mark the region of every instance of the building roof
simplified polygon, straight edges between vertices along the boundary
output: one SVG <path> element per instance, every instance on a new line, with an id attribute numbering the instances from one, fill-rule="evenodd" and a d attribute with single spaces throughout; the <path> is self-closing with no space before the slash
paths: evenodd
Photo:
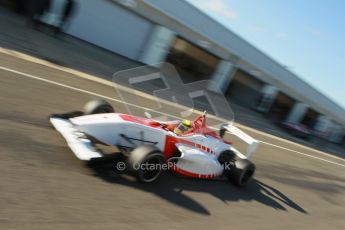
<path id="1" fill-rule="evenodd" d="M 257 68 L 255 71 L 261 71 L 263 74 L 257 77 L 269 84 L 272 84 L 291 97 L 308 105 L 320 113 L 328 116 L 335 121 L 345 125 L 345 110 L 340 106 L 280 64 L 276 61 L 230 30 L 191 4 L 183 0 L 168 1 L 154 0 L 143 0 L 144 3 L 161 12 L 166 16 L 171 18 L 194 31 L 205 37 L 210 41 L 223 48 L 235 56 Z"/>

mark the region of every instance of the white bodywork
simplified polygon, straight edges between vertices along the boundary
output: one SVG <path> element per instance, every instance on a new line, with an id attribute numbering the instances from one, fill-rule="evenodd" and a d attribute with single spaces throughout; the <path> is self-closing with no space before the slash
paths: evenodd
<path id="1" fill-rule="evenodd" d="M 154 120 L 129 116 L 124 114 L 109 113 L 107 114 L 101 114 L 82 116 L 69 119 L 65 119 L 54 117 L 50 118 L 51 122 L 58 131 L 63 135 L 71 149 L 80 160 L 89 160 L 93 158 L 102 157 L 102 154 L 94 149 L 91 142 L 87 137 L 87 134 L 109 145 L 133 147 L 133 143 L 138 145 L 147 144 L 153 144 L 165 153 L 169 151 L 169 143 L 174 142 L 173 147 L 178 149 L 182 154 L 178 158 L 176 165 L 180 171 L 202 176 L 217 176 L 223 174 L 223 167 L 218 161 L 219 154 L 225 150 L 231 149 L 241 158 L 248 158 L 219 138 L 205 134 L 195 134 L 179 136 L 172 132 L 158 127 L 153 127 L 144 122 L 152 121 L 155 122 Z M 227 126 L 226 129 L 233 134 L 241 138 L 249 144 L 248 153 L 251 157 L 258 142 L 235 127 Z M 131 138 L 131 142 L 122 137 L 123 134 Z M 125 115 L 128 119 L 124 119 Z M 144 144 L 142 140 L 146 140 Z"/>

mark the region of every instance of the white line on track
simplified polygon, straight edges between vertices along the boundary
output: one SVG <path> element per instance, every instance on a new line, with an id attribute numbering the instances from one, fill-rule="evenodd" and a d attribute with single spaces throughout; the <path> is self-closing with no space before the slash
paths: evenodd
<path id="1" fill-rule="evenodd" d="M 259 142 L 273 147 L 274 147 L 289 151 L 305 156 L 319 160 L 333 164 L 340 166 L 345 167 L 345 165 L 343 164 L 342 164 L 328 160 L 308 154 L 304 153 L 294 150 L 290 149 L 280 146 L 266 142 L 262 141 Z M 340 159 L 343 160 L 345 159 Z"/>
<path id="2" fill-rule="evenodd" d="M 32 75 L 30 74 L 15 70 L 1 66 L 0 65 L 0 69 L 6 71 L 13 73 L 33 79 L 59 86 L 73 90 L 87 94 L 99 97 L 105 99 L 117 102 L 124 103 L 123 101 L 117 99 L 102 95 L 97 93 L 71 86 L 61 83 L 50 80 Z M 279 148 L 284 150 L 292 152 L 308 157 L 336 165 L 343 167 L 345 167 L 345 165 L 332 161 L 301 152 L 276 145 L 267 142 L 259 141 L 263 144 L 269 145 L 273 147 Z M 139 108 L 149 110 L 153 110 L 148 108 L 129 103 L 125 103 L 128 105 Z M 179 117 L 162 112 L 156 111 L 157 112 L 161 114 L 179 119 L 181 119 Z M 345 159 L 339 158 L 337 158 L 337 159 L 345 161 Z M 325 153 L 326 157 L 330 155 Z"/>

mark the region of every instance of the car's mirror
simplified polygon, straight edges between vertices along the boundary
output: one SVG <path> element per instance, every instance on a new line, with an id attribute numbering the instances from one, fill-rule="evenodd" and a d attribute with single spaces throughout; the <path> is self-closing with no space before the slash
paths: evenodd
<path id="1" fill-rule="evenodd" d="M 152 116 L 149 112 L 145 111 L 144 113 L 145 117 L 151 119 L 152 117 Z"/>

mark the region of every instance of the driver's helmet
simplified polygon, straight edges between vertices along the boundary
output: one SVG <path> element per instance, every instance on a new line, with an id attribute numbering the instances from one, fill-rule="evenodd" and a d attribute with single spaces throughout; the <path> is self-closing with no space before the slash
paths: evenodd
<path id="1" fill-rule="evenodd" d="M 179 135 L 189 132 L 192 128 L 192 122 L 189 120 L 183 119 L 185 120 L 183 120 L 178 124 L 174 130 L 174 133 L 178 135 Z"/>

